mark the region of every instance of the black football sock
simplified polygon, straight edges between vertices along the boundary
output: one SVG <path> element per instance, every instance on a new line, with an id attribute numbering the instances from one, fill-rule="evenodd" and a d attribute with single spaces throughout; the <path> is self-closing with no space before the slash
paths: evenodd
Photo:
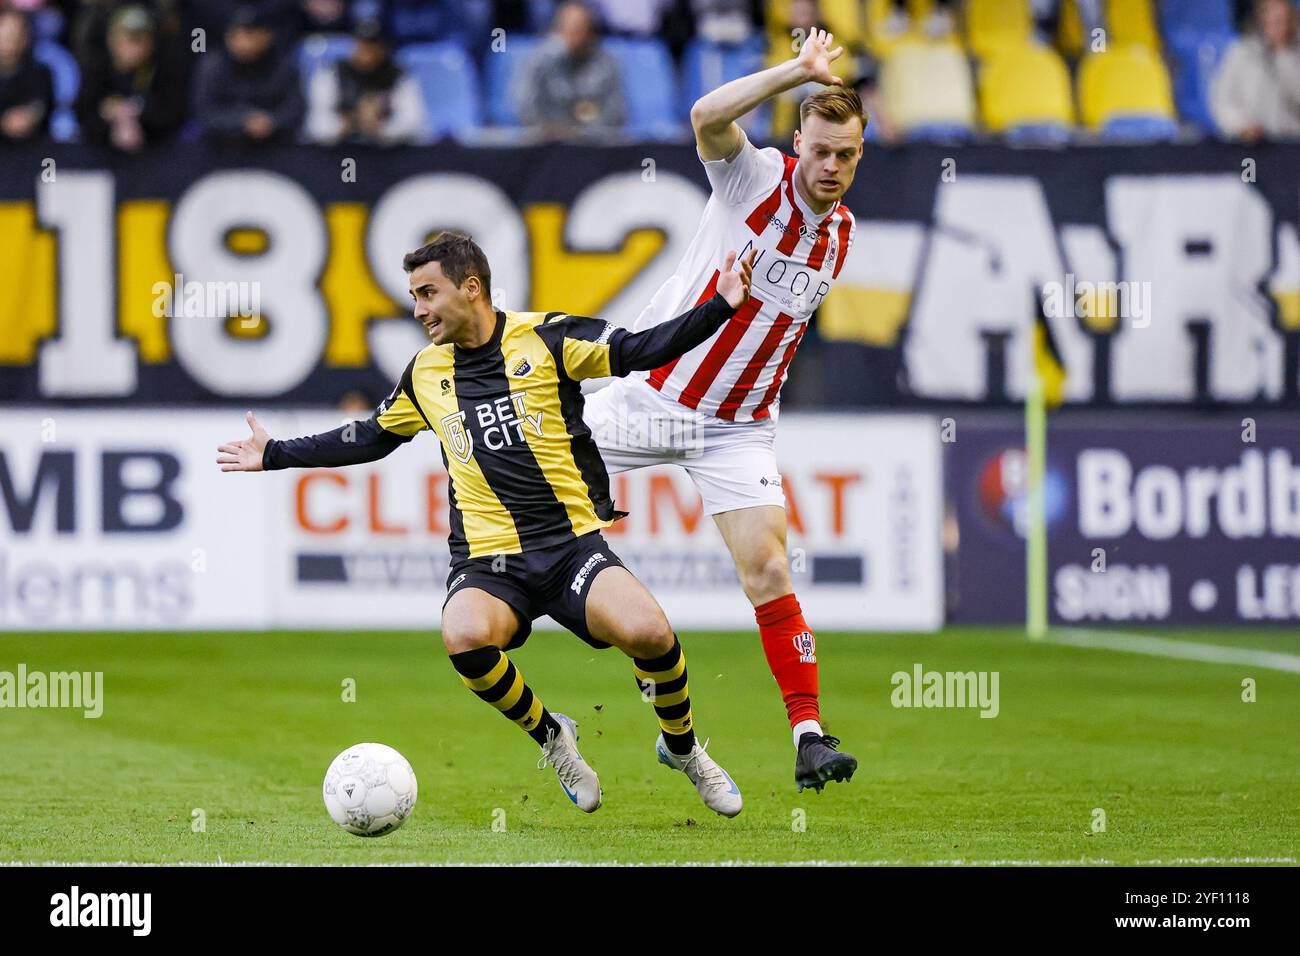
<path id="1" fill-rule="evenodd" d="M 523 729 L 540 745 L 545 745 L 548 734 L 561 732 L 559 724 L 525 682 L 516 667 L 498 647 L 488 646 L 450 655 L 450 660 L 464 683 L 481 699 L 490 704 Z"/>
<path id="2" fill-rule="evenodd" d="M 675 635 L 672 648 L 662 656 L 651 659 L 634 658 L 634 671 L 638 687 L 652 702 L 668 748 L 674 755 L 683 756 L 690 753 L 695 743 L 686 664 L 681 646 Z"/>

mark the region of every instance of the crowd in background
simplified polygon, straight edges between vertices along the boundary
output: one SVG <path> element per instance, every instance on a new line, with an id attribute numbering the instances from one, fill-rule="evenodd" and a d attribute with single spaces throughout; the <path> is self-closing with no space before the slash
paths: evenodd
<path id="1" fill-rule="evenodd" d="M 638 124 L 636 113 L 655 84 L 722 81 L 735 72 L 784 60 L 813 26 L 836 30 L 848 47 L 834 67 L 845 83 L 857 84 L 870 113 L 869 136 L 881 141 L 1000 132 L 997 109 L 980 83 L 943 79 L 948 63 L 976 72 L 991 55 L 976 35 L 974 0 L 385 0 L 192 0 L 0 0 L 0 143 L 72 139 L 130 153 L 180 137 L 236 148 L 287 142 L 400 144 L 508 127 L 542 138 L 685 135 L 688 98 L 666 93 L 658 128 Z M 1249 140 L 1300 138 L 1300 38 L 1295 0 L 1205 0 L 1205 5 L 1231 7 L 1233 33 L 1224 40 L 1202 96 L 1212 134 Z M 1098 31 L 1108 31 L 1117 0 L 1006 0 L 1030 12 L 1028 43 L 1065 63 L 1072 76 L 1083 69 Z M 752 119 L 755 138 L 784 139 L 795 126 L 802 89 L 791 91 Z M 508 48 L 514 37 L 530 41 L 505 86 L 493 85 L 490 58 Z M 917 101 L 924 121 L 927 97 L 943 100 L 964 83 L 970 88 L 940 124 L 913 119 Z M 1178 48 L 1172 36 L 1155 37 L 1156 57 L 1172 56 Z M 1073 129 L 1076 106 L 1069 103 L 1060 124 Z M 702 75 L 709 68 L 701 49 L 717 58 L 712 80 Z M 334 54 L 304 57 L 315 45 Z M 1070 44 L 1067 25 L 1083 40 Z"/>

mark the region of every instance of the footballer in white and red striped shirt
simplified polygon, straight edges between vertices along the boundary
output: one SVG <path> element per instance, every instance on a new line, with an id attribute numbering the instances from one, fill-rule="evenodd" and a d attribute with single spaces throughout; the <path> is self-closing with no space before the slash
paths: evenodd
<path id="1" fill-rule="evenodd" d="M 610 472 L 669 462 L 688 470 L 731 552 L 744 591 L 753 604 L 764 651 L 785 701 L 796 748 L 796 785 L 820 790 L 827 781 L 848 781 L 858 764 L 821 728 L 815 639 L 795 596 L 786 555 L 786 512 L 774 444 L 781 385 L 809 320 L 840 273 L 854 238 L 854 217 L 841 200 L 851 184 L 862 154 L 865 119 L 859 97 L 830 72 L 830 63 L 842 53 L 826 32 L 814 29 L 795 59 L 730 82 L 696 101 L 691 114 L 699 154 L 713 189 L 698 231 L 672 277 L 660 288 L 634 325 L 638 330 L 662 322 L 711 297 L 728 252 L 754 256 L 751 298 L 714 337 L 674 361 L 640 377 L 621 380 L 587 397 L 585 417 Z M 753 146 L 735 121 L 767 99 L 812 82 L 826 87 L 802 100 L 793 156 Z"/>

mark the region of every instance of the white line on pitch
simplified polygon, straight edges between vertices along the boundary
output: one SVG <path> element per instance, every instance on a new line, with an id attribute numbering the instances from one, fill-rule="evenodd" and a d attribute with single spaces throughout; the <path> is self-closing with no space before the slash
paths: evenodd
<path id="1" fill-rule="evenodd" d="M 1300 674 L 1300 656 L 1285 653 L 1194 642 L 1132 633 L 1081 629 L 1049 629 L 1044 641 L 1048 643 L 1095 649 L 1100 649 L 1178 659 L 1255 667 Z"/>

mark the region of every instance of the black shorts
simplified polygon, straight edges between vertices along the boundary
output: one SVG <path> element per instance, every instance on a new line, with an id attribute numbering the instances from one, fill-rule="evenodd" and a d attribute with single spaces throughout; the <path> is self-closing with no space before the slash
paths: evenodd
<path id="1" fill-rule="evenodd" d="M 540 616 L 548 615 L 593 647 L 607 649 L 610 645 L 591 636 L 587 628 L 585 606 L 591 583 L 600 571 L 609 567 L 622 567 L 624 563 L 612 552 L 599 530 L 552 547 L 531 550 L 526 553 L 461 559 L 452 563 L 447 582 L 447 600 L 459 590 L 469 587 L 484 590 L 508 604 L 521 617 L 521 626 L 506 646 L 507 650 L 523 646 L 531 632 L 531 622 Z"/>

